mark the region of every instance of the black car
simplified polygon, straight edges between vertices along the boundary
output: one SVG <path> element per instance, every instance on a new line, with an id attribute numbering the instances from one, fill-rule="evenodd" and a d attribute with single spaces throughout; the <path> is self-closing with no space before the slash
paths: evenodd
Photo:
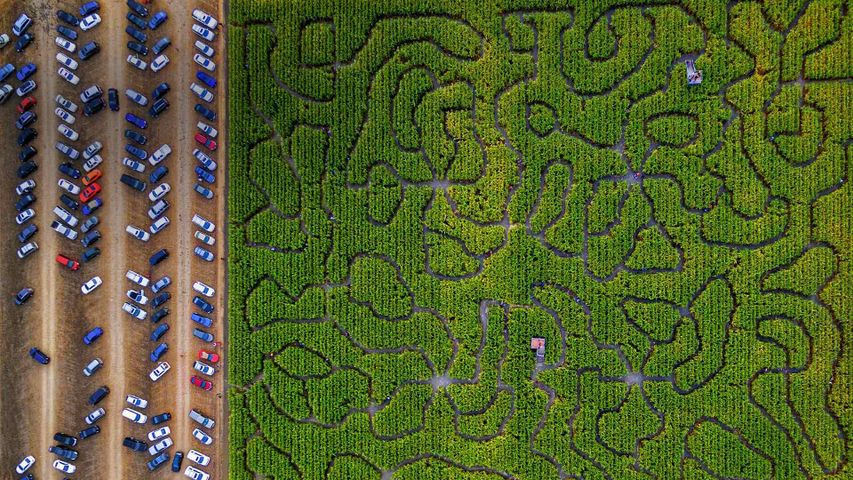
<path id="1" fill-rule="evenodd" d="M 168 101 L 164 98 L 160 98 L 153 104 L 149 110 L 150 115 L 155 118 L 162 114 L 167 108 L 168 110 L 169 105 Z"/>
<path id="2" fill-rule="evenodd" d="M 81 60 L 87 60 L 93 56 L 100 52 L 100 47 L 95 41 L 91 41 L 82 46 L 79 50 L 78 55 Z"/>
<path id="3" fill-rule="evenodd" d="M 145 45 L 138 42 L 132 41 L 127 41 L 127 48 L 132 51 L 142 56 L 147 56 L 148 49 Z"/>
<path id="4" fill-rule="evenodd" d="M 172 415 L 168 412 L 164 412 L 164 413 L 151 417 L 151 422 L 153 425 L 157 425 L 161 423 L 163 423 L 170 420 Z"/>
<path id="5" fill-rule="evenodd" d="M 23 244 L 25 242 L 30 238 L 38 231 L 38 227 L 34 224 L 31 223 L 20 232 L 17 236 L 18 241 Z"/>
<path id="6" fill-rule="evenodd" d="M 94 115 L 102 110 L 106 106 L 102 98 L 96 98 L 84 104 L 84 116 L 90 116 Z"/>
<path id="7" fill-rule="evenodd" d="M 125 437 L 122 443 L 124 446 L 134 451 L 141 452 L 146 451 L 148 447 L 147 442 L 131 437 Z"/>
<path id="8" fill-rule="evenodd" d="M 132 26 L 127 26 L 125 30 L 127 34 L 131 36 L 135 40 L 141 43 L 145 43 L 147 40 L 147 35 L 141 31 L 137 29 Z"/>
<path id="9" fill-rule="evenodd" d="M 27 111 L 20 115 L 18 119 L 15 124 L 15 127 L 20 130 L 29 126 L 34 123 L 37 119 L 37 114 L 33 111 Z"/>
<path id="10" fill-rule="evenodd" d="M 178 472 L 181 470 L 181 466 L 184 454 L 180 451 L 176 451 L 171 467 L 172 472 Z"/>
<path id="11" fill-rule="evenodd" d="M 143 19 L 136 15 L 132 12 L 128 12 L 126 16 L 127 20 L 131 22 L 134 26 L 140 30 L 147 30 L 147 23 Z"/>
<path id="12" fill-rule="evenodd" d="M 216 113 L 203 105 L 197 103 L 194 108 L 195 111 L 205 118 L 210 121 L 214 121 L 216 118 Z"/>
<path id="13" fill-rule="evenodd" d="M 132 140 L 140 145 L 145 145 L 147 142 L 147 137 L 135 131 L 128 129 L 126 129 L 124 133 L 124 137 Z"/>
<path id="14" fill-rule="evenodd" d="M 125 184 L 141 192 L 144 192 L 146 186 L 145 182 L 142 181 L 134 177 L 127 174 L 121 174 L 120 181 Z"/>
<path id="15" fill-rule="evenodd" d="M 149 262 L 152 267 L 158 264 L 169 256 L 168 250 L 164 248 L 156 252 L 150 257 Z"/>
<path id="16" fill-rule="evenodd" d="M 18 39 L 15 44 L 15 48 L 16 52 L 20 53 L 24 51 L 30 43 L 34 40 L 34 36 L 30 33 L 26 33 Z"/>
<path id="17" fill-rule="evenodd" d="M 19 166 L 17 171 L 17 175 L 21 180 L 27 177 L 38 169 L 38 165 L 32 161 L 26 161 Z"/>
<path id="18" fill-rule="evenodd" d="M 106 386 L 101 386 L 89 397 L 88 402 L 91 405 L 96 405 L 106 397 L 110 392 L 109 388 Z"/>
<path id="19" fill-rule="evenodd" d="M 77 210 L 79 207 L 79 203 L 74 199 L 65 194 L 61 194 L 60 199 L 62 202 L 64 204 L 69 208 L 73 210 Z"/>
<path id="20" fill-rule="evenodd" d="M 81 176 L 81 172 L 73 166 L 73 164 L 69 162 L 66 162 L 59 165 L 58 168 L 60 172 L 74 179 L 79 179 Z"/>
<path id="21" fill-rule="evenodd" d="M 168 292 L 164 292 L 156 297 L 152 300 L 151 305 L 152 308 L 156 308 L 160 306 L 170 299 L 171 297 L 170 293 Z"/>
<path id="22" fill-rule="evenodd" d="M 24 210 L 37 200 L 33 193 L 28 193 L 21 196 L 15 204 L 15 207 L 18 212 L 20 212 Z"/>
<path id="23" fill-rule="evenodd" d="M 164 307 L 164 308 L 158 310 L 153 313 L 151 317 L 151 322 L 153 323 L 157 323 L 170 314 L 170 310 L 168 308 Z"/>
<path id="24" fill-rule="evenodd" d="M 27 144 L 38 136 L 38 134 L 36 130 L 32 128 L 26 128 L 20 132 L 17 139 L 17 143 L 19 146 L 23 146 Z"/>
<path id="25" fill-rule="evenodd" d="M 16 305 L 21 305 L 27 302 L 32 296 L 34 292 L 33 288 L 25 287 L 18 292 L 15 296 L 15 301 Z"/>
<path id="26" fill-rule="evenodd" d="M 19 152 L 18 157 L 21 162 L 25 162 L 37 154 L 37 149 L 29 144 Z"/>
<path id="27" fill-rule="evenodd" d="M 119 104 L 118 91 L 114 88 L 108 88 L 108 102 L 110 110 L 115 111 L 119 111 Z"/>
<path id="28" fill-rule="evenodd" d="M 101 237 L 100 231 L 94 230 L 96 231 L 91 231 L 86 234 L 81 240 L 82 245 L 87 248 L 97 242 Z"/>
<path id="29" fill-rule="evenodd" d="M 71 41 L 76 41 L 78 37 L 77 32 L 73 29 L 63 25 L 57 25 L 56 29 L 59 34 L 67 39 Z"/>
<path id="30" fill-rule="evenodd" d="M 155 55 L 158 55 L 168 48 L 171 44 L 169 37 L 164 37 L 156 41 L 152 48 Z"/>
<path id="31" fill-rule="evenodd" d="M 79 438 L 82 440 L 99 433 L 100 431 L 100 427 L 96 425 L 91 427 L 90 427 L 83 430 L 79 433 Z"/>
<path id="32" fill-rule="evenodd" d="M 75 461 L 78 456 L 78 451 L 58 445 L 49 447 L 49 452 L 54 454 L 66 460 L 71 461 Z M 74 439 L 76 443 L 77 438 L 73 437 L 69 437 Z"/>
<path id="33" fill-rule="evenodd" d="M 79 23 L 79 20 L 72 14 L 62 10 L 57 10 L 56 15 L 58 19 L 76 27 Z"/>
<path id="34" fill-rule="evenodd" d="M 139 3 L 134 0 L 127 0 L 127 5 L 131 10 L 137 14 L 142 17 L 147 17 L 149 13 L 146 7 Z"/>
<path id="35" fill-rule="evenodd" d="M 77 445 L 77 438 L 60 432 L 56 432 L 53 439 L 58 442 L 66 446 L 70 446 L 72 447 Z"/>
<path id="36" fill-rule="evenodd" d="M 91 247 L 84 251 L 81 257 L 84 262 L 88 262 L 92 260 L 100 254 L 100 249 L 96 247 Z"/>
<path id="37" fill-rule="evenodd" d="M 169 84 L 166 82 L 162 82 L 153 90 L 152 95 L 155 100 L 159 99 L 169 92 L 170 88 Z"/>

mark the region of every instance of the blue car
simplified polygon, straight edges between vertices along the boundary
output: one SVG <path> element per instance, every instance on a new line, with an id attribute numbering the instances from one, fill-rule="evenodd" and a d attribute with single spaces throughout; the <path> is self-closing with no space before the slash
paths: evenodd
<path id="1" fill-rule="evenodd" d="M 205 187 L 198 183 L 195 183 L 193 187 L 194 191 L 204 198 L 209 200 L 213 198 L 214 194 L 211 190 Z"/>
<path id="2" fill-rule="evenodd" d="M 79 12 L 82 17 L 85 17 L 100 10 L 100 4 L 96 1 L 91 1 L 84 4 L 80 7 Z"/>
<path id="3" fill-rule="evenodd" d="M 128 122 L 141 129 L 146 129 L 148 125 L 147 121 L 131 113 L 127 113 L 125 116 L 125 120 Z"/>
<path id="4" fill-rule="evenodd" d="M 0 81 L 4 80 L 15 71 L 15 67 L 12 63 L 8 63 L 1 68 L 0 69 Z"/>
<path id="5" fill-rule="evenodd" d="M 161 343 L 151 352 L 150 357 L 151 362 L 157 362 L 168 350 L 168 345 L 165 343 Z"/>
<path id="6" fill-rule="evenodd" d="M 214 254 L 208 250 L 200 246 L 196 246 L 193 251 L 195 255 L 204 260 L 210 262 L 214 261 Z"/>
<path id="7" fill-rule="evenodd" d="M 215 88 L 217 83 L 216 79 L 210 75 L 202 71 L 197 71 L 196 75 L 197 79 L 204 83 L 206 85 L 211 88 Z"/>
<path id="8" fill-rule="evenodd" d="M 148 24 L 148 28 L 152 30 L 156 29 L 166 21 L 168 17 L 164 11 L 159 11 L 153 15 Z"/>
<path id="9" fill-rule="evenodd" d="M 33 63 L 28 63 L 21 68 L 16 75 L 17 79 L 22 82 L 27 80 L 30 76 L 36 72 L 37 66 Z"/>
<path id="10" fill-rule="evenodd" d="M 155 42 L 152 49 L 155 55 L 158 55 L 171 45 L 171 41 L 170 41 L 169 37 L 163 37 Z"/>
<path id="11" fill-rule="evenodd" d="M 152 267 L 158 264 L 169 256 L 168 250 L 164 248 L 156 252 L 150 257 L 149 262 Z"/>
<path id="12" fill-rule="evenodd" d="M 151 341 L 157 341 L 168 331 L 170 327 L 166 322 L 160 325 L 151 333 L 150 338 Z"/>
<path id="13" fill-rule="evenodd" d="M 213 342 L 214 338 L 214 336 L 213 335 L 198 328 L 194 328 L 193 332 L 193 336 L 207 342 Z"/>
<path id="14" fill-rule="evenodd" d="M 193 299 L 193 304 L 199 308 L 204 312 L 209 314 L 214 311 L 214 307 L 206 301 L 200 297 L 196 295 Z"/>
<path id="15" fill-rule="evenodd" d="M 160 165 L 150 174 L 149 179 L 152 184 L 156 183 L 165 176 L 168 172 L 168 168 L 164 165 Z"/>
<path id="16" fill-rule="evenodd" d="M 156 457 L 152 460 L 147 463 L 146 465 L 149 471 L 154 471 L 159 468 L 163 465 L 167 463 L 169 459 L 169 452 L 162 452 Z"/>
<path id="17" fill-rule="evenodd" d="M 193 312 L 191 315 L 191 319 L 197 323 L 198 323 L 206 328 L 210 328 L 212 324 L 212 320 L 197 313 Z"/>
<path id="18" fill-rule="evenodd" d="M 46 365 L 50 362 L 50 358 L 46 354 L 35 347 L 32 347 L 29 351 L 29 355 L 35 360 L 41 364 Z"/>
<path id="19" fill-rule="evenodd" d="M 90 345 L 103 335 L 104 331 L 101 327 L 96 327 L 91 330 L 83 336 L 83 341 L 85 345 Z"/>
<path id="20" fill-rule="evenodd" d="M 177 451 L 173 460 L 171 467 L 172 472 L 180 472 L 182 463 L 183 456 L 184 456 L 182 452 L 181 451 Z"/>
<path id="21" fill-rule="evenodd" d="M 146 160 L 148 156 L 147 152 L 139 148 L 129 144 L 125 145 L 125 151 L 130 154 L 142 160 Z"/>
<path id="22" fill-rule="evenodd" d="M 16 305 L 21 305 L 27 302 L 32 296 L 34 292 L 33 288 L 25 287 L 18 292 L 15 296 L 15 301 Z"/>
<path id="23" fill-rule="evenodd" d="M 196 174 L 199 179 L 211 184 L 215 183 L 215 176 L 205 169 L 197 165 L 194 170 Z"/>

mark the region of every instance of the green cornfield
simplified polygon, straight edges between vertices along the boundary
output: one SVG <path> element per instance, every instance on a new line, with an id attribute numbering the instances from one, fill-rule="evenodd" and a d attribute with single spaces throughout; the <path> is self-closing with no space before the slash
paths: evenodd
<path id="1" fill-rule="evenodd" d="M 850 184 L 853 129 L 853 11 L 846 0 L 715 1 L 543 0 L 231 0 L 229 24 L 229 332 L 230 478 L 398 480 L 804 478 L 853 478 L 853 360 L 850 341 L 853 337 L 853 188 Z M 544 355 L 530 348 L 533 339 L 545 339 Z"/>

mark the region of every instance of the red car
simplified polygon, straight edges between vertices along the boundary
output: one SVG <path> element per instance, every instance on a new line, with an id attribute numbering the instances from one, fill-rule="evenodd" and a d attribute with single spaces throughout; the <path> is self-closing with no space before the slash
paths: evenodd
<path id="1" fill-rule="evenodd" d="M 208 138 L 204 135 L 200 133 L 196 133 L 194 139 L 195 137 L 196 142 L 202 145 L 211 151 L 215 151 L 217 148 L 217 143 L 213 140 Z"/>
<path id="2" fill-rule="evenodd" d="M 60 254 L 56 256 L 56 261 L 61 264 L 73 271 L 77 271 L 79 267 L 79 263 Z"/>
<path id="3" fill-rule="evenodd" d="M 31 96 L 28 96 L 21 101 L 17 107 L 18 113 L 22 114 L 26 111 L 35 106 L 37 102 L 35 98 Z"/>
<path id="4" fill-rule="evenodd" d="M 202 360 L 206 360 L 212 363 L 218 363 L 220 359 L 219 355 L 215 353 L 209 352 L 205 350 L 199 350 L 198 355 L 198 359 Z"/>
<path id="5" fill-rule="evenodd" d="M 209 381 L 203 379 L 197 376 L 191 376 L 191 383 L 195 386 L 201 388 L 206 391 L 210 391 L 213 387 L 213 384 Z"/>
<path id="6" fill-rule="evenodd" d="M 99 184 L 95 182 L 93 182 L 86 187 L 79 195 L 79 197 L 81 202 L 86 202 L 95 197 L 99 193 L 101 192 L 101 188 Z"/>

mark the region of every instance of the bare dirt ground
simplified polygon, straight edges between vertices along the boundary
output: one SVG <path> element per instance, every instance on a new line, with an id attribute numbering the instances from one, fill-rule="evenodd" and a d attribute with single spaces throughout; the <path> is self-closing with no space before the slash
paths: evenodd
<path id="1" fill-rule="evenodd" d="M 167 465 L 152 475 L 145 469 L 148 453 L 134 453 L 120 445 L 125 435 L 143 439 L 155 426 L 131 424 L 120 416 L 126 393 L 149 399 L 148 416 L 170 411 L 173 446 L 169 454 L 194 448 L 214 458 L 206 470 L 216 480 L 227 476 L 227 454 L 224 362 L 217 366 L 213 391 L 203 392 L 188 383 L 197 350 L 211 347 L 192 336 L 192 283 L 198 279 L 217 288 L 213 333 L 219 342 L 225 335 L 225 154 L 213 155 L 219 165 L 214 201 L 205 200 L 191 190 L 195 181 L 193 154 L 197 115 L 192 111 L 197 99 L 188 89 L 195 75 L 191 11 L 198 7 L 223 20 L 222 6 L 215 1 L 167 2 L 155 0 L 149 9 L 167 11 L 170 20 L 149 35 L 148 46 L 164 35 L 171 37 L 170 64 L 159 73 L 141 72 L 127 64 L 125 1 L 101 1 L 103 23 L 90 32 L 79 32 L 78 46 L 93 40 L 101 45 L 101 52 L 78 67 L 79 85 L 73 86 L 56 76 L 55 8 L 75 12 L 81 2 L 37 0 L 10 2 L 0 0 L 0 33 L 9 31 L 18 12 L 27 11 L 34 19 L 35 43 L 19 56 L 11 45 L 0 51 L 0 62 L 19 66 L 31 61 L 37 64 L 38 137 L 34 144 L 39 151 L 35 210 L 39 251 L 23 261 L 16 258 L 18 226 L 14 222 L 17 151 L 14 128 L 16 95 L 0 108 L 0 123 L 6 126 L 0 142 L 0 163 L 7 172 L 0 176 L 0 204 L 8 206 L 0 221 L 0 242 L 6 250 L 0 257 L 0 366 L 0 472 L 12 472 L 15 464 L 27 454 L 38 458 L 33 471 L 37 478 L 60 478 L 50 465 L 55 457 L 47 452 L 55 431 L 76 434 L 86 426 L 82 418 L 95 408 L 85 403 L 90 393 L 103 384 L 112 390 L 102 404 L 108 415 L 99 422 L 101 433 L 78 444 L 77 478 L 164 478 L 172 474 Z M 57 92 L 79 104 L 79 91 L 93 83 L 120 91 L 120 112 L 106 110 L 89 119 L 77 111 L 74 127 L 82 137 L 72 145 L 81 151 L 94 140 L 102 141 L 103 205 L 95 214 L 100 218 L 100 256 L 73 273 L 53 261 L 58 252 L 78 260 L 84 249 L 80 243 L 61 238 L 49 227 L 59 195 L 57 166 L 65 160 L 52 146 L 59 138 L 53 100 Z M 164 163 L 171 172 L 163 179 L 173 187 L 168 195 L 170 226 L 144 244 L 124 233 L 126 224 L 149 227 L 147 194 L 136 192 L 118 181 L 124 172 L 146 179 L 152 168 L 147 162 L 145 173 L 132 173 L 122 165 L 126 112 L 147 118 L 148 114 L 125 98 L 123 91 L 130 87 L 149 96 L 154 87 L 164 80 L 170 84 L 169 110 L 148 127 L 148 153 L 168 142 L 174 151 Z M 155 365 L 147 357 L 156 344 L 148 339 L 155 325 L 130 319 L 120 308 L 131 285 L 123 275 L 130 268 L 155 280 L 169 274 L 171 279 L 168 322 L 171 330 L 160 340 L 169 343 L 170 350 L 163 358 L 173 369 L 154 385 L 146 376 Z M 193 212 L 216 222 L 216 261 L 209 265 L 193 255 Z M 219 152 L 224 152 L 225 85 L 224 42 L 221 32 L 215 42 L 218 84 L 216 103 Z M 186 416 L 193 407 L 217 419 L 212 447 L 202 447 L 190 434 L 197 425 Z M 36 289 L 36 295 L 24 307 L 16 307 L 11 296 L 25 285 Z M 49 366 L 38 365 L 26 356 L 30 346 L 38 346 L 52 357 Z M 97 325 L 105 329 L 105 335 L 92 346 L 83 346 L 82 335 Z M 79 286 L 94 275 L 100 275 L 104 285 L 84 298 Z M 92 377 L 83 377 L 82 368 L 94 357 L 102 358 L 106 366 Z M 151 270 L 148 256 L 165 247 L 172 256 Z M 19 82 L 12 77 L 6 81 L 16 87 Z"/>

